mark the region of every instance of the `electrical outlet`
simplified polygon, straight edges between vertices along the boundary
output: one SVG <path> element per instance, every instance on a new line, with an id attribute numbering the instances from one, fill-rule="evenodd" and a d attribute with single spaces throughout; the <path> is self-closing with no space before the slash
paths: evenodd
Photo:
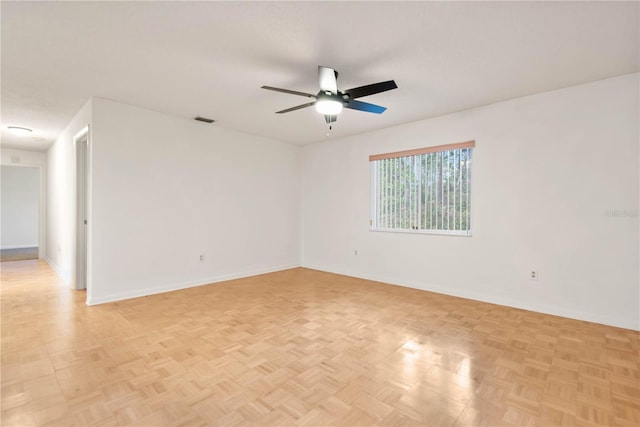
<path id="1" fill-rule="evenodd" d="M 199 256 L 199 260 L 200 262 L 204 262 L 205 260 L 205 256 L 204 254 L 200 254 Z"/>
<path id="2" fill-rule="evenodd" d="M 532 281 L 538 281 L 539 279 L 539 274 L 537 270 L 531 270 L 529 275 L 529 279 Z"/>

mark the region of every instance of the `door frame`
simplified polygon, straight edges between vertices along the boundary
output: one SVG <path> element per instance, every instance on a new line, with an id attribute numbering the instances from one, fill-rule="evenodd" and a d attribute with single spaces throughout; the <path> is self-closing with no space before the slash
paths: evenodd
<path id="1" fill-rule="evenodd" d="M 74 239 L 75 247 L 73 259 L 72 280 L 72 287 L 77 290 L 87 289 L 87 301 L 90 297 L 91 287 L 91 233 L 91 149 L 89 124 L 73 137 L 74 159 L 74 187 L 75 199 L 74 222 Z"/>

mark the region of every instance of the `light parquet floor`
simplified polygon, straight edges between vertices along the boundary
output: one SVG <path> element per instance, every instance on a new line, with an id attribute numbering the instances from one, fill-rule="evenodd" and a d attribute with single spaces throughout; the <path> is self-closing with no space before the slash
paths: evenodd
<path id="1" fill-rule="evenodd" d="M 640 425 L 639 332 L 567 319 L 300 268 L 159 295 L 91 307 L 84 305 L 85 293 L 69 290 L 42 260 L 2 263 L 1 421 L 3 426 L 55 425 L 138 426 L 261 425 L 292 426 L 336 425 L 345 426 L 635 426 Z"/>

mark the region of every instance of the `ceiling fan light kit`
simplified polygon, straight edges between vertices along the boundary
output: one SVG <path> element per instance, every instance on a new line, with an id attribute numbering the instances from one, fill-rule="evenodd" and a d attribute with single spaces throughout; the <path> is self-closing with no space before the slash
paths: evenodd
<path id="1" fill-rule="evenodd" d="M 378 114 L 382 114 L 386 109 L 385 107 L 356 100 L 356 98 L 363 97 L 398 88 L 395 81 L 391 80 L 358 87 L 342 91 L 338 90 L 337 83 L 338 72 L 331 68 L 322 66 L 318 66 L 318 76 L 320 91 L 315 95 L 307 93 L 268 86 L 262 86 L 261 88 L 315 99 L 314 101 L 275 112 L 281 114 L 305 108 L 315 104 L 316 111 L 325 116 L 325 120 L 329 125 L 337 120 L 337 116 L 344 108 Z"/>
<path id="2" fill-rule="evenodd" d="M 317 112 L 324 115 L 337 115 L 343 110 L 343 106 L 342 102 L 328 97 L 326 98 L 319 98 L 315 103 L 315 107 Z"/>

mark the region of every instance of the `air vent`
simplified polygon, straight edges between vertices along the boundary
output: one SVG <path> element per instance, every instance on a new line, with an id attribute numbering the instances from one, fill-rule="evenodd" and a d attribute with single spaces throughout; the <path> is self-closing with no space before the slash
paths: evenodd
<path id="1" fill-rule="evenodd" d="M 207 123 L 211 123 L 215 122 L 215 120 L 199 116 L 194 119 L 197 121 L 199 121 Z"/>

